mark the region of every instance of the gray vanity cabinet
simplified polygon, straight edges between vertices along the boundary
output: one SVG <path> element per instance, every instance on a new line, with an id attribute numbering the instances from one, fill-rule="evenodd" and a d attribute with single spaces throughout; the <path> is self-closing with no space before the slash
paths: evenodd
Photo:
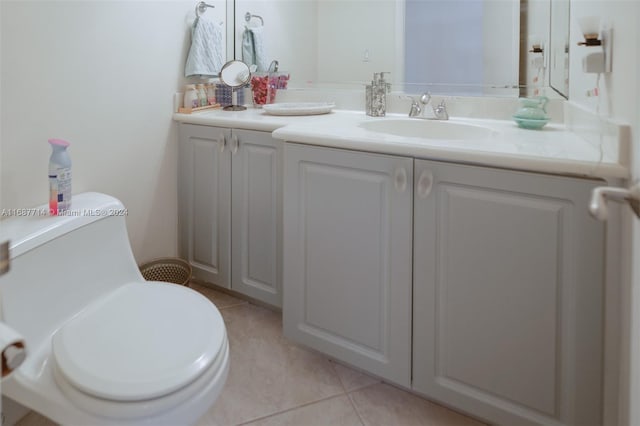
<path id="1" fill-rule="evenodd" d="M 591 190 L 599 181 L 415 160 L 413 316 L 413 390 L 498 424 L 593 425 L 602 423 L 602 389 L 604 226 L 588 215 L 587 208 Z"/>
<path id="2" fill-rule="evenodd" d="M 232 129 L 232 223 L 232 289 L 279 308 L 282 304 L 281 284 L 282 222 L 282 141 L 273 139 L 270 133 L 254 131 Z"/>
<path id="3" fill-rule="evenodd" d="M 179 223 L 181 239 L 181 254 L 192 266 L 194 278 L 213 283 L 222 287 L 231 288 L 231 152 L 227 145 L 232 137 L 230 129 L 186 124 L 179 124 Z"/>
<path id="4" fill-rule="evenodd" d="M 285 147 L 284 190 L 284 228 L 283 320 L 285 336 L 324 353 L 404 386 L 410 387 L 411 331 L 411 257 L 413 160 L 409 158 L 354 152 L 286 143 Z"/>
<path id="5" fill-rule="evenodd" d="M 180 171 L 179 175 L 181 250 L 193 267 L 194 277 L 244 294 L 274 306 L 281 306 L 281 175 L 282 142 L 272 138 L 270 133 L 185 124 L 180 124 Z"/>

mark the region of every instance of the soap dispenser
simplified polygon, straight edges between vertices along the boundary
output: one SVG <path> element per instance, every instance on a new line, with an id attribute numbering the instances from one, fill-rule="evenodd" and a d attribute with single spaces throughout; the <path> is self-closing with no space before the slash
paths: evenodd
<path id="1" fill-rule="evenodd" d="M 384 75 L 387 72 L 378 72 L 380 73 L 375 73 L 371 84 L 366 86 L 366 114 L 370 116 L 377 117 L 385 116 L 386 112 L 386 94 L 390 92 L 392 86 L 384 80 Z"/>

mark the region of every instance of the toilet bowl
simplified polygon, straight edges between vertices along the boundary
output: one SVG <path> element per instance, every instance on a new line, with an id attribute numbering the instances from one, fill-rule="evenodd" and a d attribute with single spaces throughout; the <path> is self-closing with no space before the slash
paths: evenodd
<path id="1" fill-rule="evenodd" d="M 125 227 L 124 206 L 114 198 L 100 193 L 87 193 L 74 196 L 72 210 L 58 217 L 47 216 L 44 209 L 25 210 L 28 214 L 0 221 L 0 240 L 11 239 L 11 272 L 0 278 L 1 320 L 24 335 L 28 353 L 27 359 L 3 384 L 3 394 L 61 424 L 104 425 L 182 425 L 195 423 L 219 396 L 227 376 L 229 365 L 229 348 L 224 322 L 218 310 L 208 299 L 191 289 L 173 284 L 144 281 L 133 257 Z"/>

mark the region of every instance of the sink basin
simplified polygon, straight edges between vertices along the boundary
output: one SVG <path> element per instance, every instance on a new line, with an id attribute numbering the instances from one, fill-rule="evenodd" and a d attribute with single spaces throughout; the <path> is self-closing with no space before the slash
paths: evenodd
<path id="1" fill-rule="evenodd" d="M 413 137 L 429 139 L 452 140 L 467 140 L 486 139 L 494 133 L 490 128 L 469 124 L 446 121 L 415 119 L 390 119 L 384 120 L 368 121 L 360 124 L 360 127 L 370 131 L 405 137 Z"/>

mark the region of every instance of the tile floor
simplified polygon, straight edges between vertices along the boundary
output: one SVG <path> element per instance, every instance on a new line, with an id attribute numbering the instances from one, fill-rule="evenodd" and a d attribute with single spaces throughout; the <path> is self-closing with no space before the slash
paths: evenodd
<path id="1" fill-rule="evenodd" d="M 283 337 L 280 314 L 234 297 L 194 283 L 191 287 L 198 290 L 214 302 L 224 317 L 230 342 L 231 362 L 228 380 L 220 397 L 199 422 L 197 426 L 240 425 L 263 426 L 343 426 L 391 426 L 444 425 L 478 426 L 482 423 L 382 382 L 376 379 L 334 362 L 319 354 L 292 343 Z M 17 426 L 54 426 L 50 420 L 32 412 L 19 422 Z"/>

